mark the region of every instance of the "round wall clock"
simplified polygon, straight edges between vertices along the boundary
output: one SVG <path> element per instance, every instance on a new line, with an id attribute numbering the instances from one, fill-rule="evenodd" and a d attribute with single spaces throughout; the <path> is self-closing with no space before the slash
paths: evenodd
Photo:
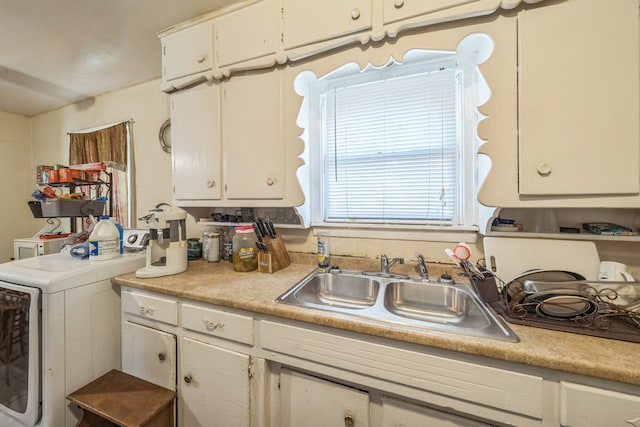
<path id="1" fill-rule="evenodd" d="M 161 126 L 159 132 L 159 142 L 161 147 L 164 152 L 171 153 L 171 123 L 169 118 Z"/>

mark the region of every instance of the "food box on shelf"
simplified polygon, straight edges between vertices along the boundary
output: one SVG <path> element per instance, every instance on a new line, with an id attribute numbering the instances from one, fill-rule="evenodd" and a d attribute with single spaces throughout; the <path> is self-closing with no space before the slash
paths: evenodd
<path id="1" fill-rule="evenodd" d="M 106 200 L 88 200 L 66 199 L 48 199 L 40 202 L 42 210 L 42 217 L 76 217 L 92 215 L 99 216 L 103 214 L 106 203 Z"/>

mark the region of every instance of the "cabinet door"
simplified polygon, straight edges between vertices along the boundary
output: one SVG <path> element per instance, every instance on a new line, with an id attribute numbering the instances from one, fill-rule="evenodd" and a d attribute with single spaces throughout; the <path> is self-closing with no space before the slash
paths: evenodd
<path id="1" fill-rule="evenodd" d="M 225 188 L 225 199 L 281 199 L 284 195 L 284 147 L 282 123 L 282 72 L 277 69 L 245 76 L 234 76 L 223 84 L 223 96 L 222 105 L 223 177 Z"/>
<path id="2" fill-rule="evenodd" d="M 432 0 L 428 1 L 420 0 L 385 0 L 383 4 L 383 20 L 385 24 L 392 23 L 398 21 L 447 9 L 462 5 L 479 1 L 480 0 Z"/>
<path id="3" fill-rule="evenodd" d="M 616 427 L 640 426 L 640 397 L 571 383 L 561 382 L 561 400 L 560 405 L 561 425 L 568 427 L 601 426 Z"/>
<path id="4" fill-rule="evenodd" d="M 186 427 L 205 426 L 250 426 L 250 381 L 249 376 L 250 356 L 238 353 L 185 337 L 183 337 L 181 343 L 181 375 L 180 388 L 182 400 L 182 426 Z"/>
<path id="5" fill-rule="evenodd" d="M 612 4 L 598 0 L 574 0 L 537 8 L 523 10 L 518 16 L 519 98 L 519 194 L 527 195 L 637 194 L 640 189 L 639 157 L 640 153 L 638 117 L 639 113 L 639 25 L 637 0 L 619 0 Z"/>
<path id="6" fill-rule="evenodd" d="M 122 328 L 122 371 L 171 390 L 176 390 L 176 336 L 162 331 L 133 323 L 124 320 Z"/>
<path id="7" fill-rule="evenodd" d="M 281 407 L 281 427 L 295 427 L 302 426 L 309 427 L 346 426 L 364 427 L 369 426 L 369 396 L 366 392 L 343 385 L 286 369 L 282 369 L 280 385 L 281 389 L 280 403 Z"/>
<path id="8" fill-rule="evenodd" d="M 278 14 L 274 0 L 265 0 L 222 16 L 216 19 L 215 23 L 216 33 L 216 55 L 218 66 L 222 67 L 261 57 L 275 53 L 279 38 L 277 31 Z M 252 29 L 247 32 L 247 28 Z"/>
<path id="9" fill-rule="evenodd" d="M 488 426 L 491 424 L 487 424 L 427 407 L 418 405 L 392 398 L 383 398 L 382 421 L 382 427 L 422 427 L 427 426 L 450 427 L 471 427 Z"/>
<path id="10" fill-rule="evenodd" d="M 283 44 L 285 49 L 290 49 L 370 29 L 372 24 L 371 0 L 329 0 L 325 1 L 309 0 L 283 0 Z"/>
<path id="11" fill-rule="evenodd" d="M 174 196 L 175 200 L 211 200 L 220 199 L 221 195 L 219 110 L 219 82 L 207 82 L 190 89 L 182 90 L 171 95 L 171 128 Z"/>
<path id="12" fill-rule="evenodd" d="M 163 80 L 168 81 L 213 69 L 213 27 L 211 22 L 205 22 L 200 24 L 166 36 L 161 39 L 162 46 Z"/>

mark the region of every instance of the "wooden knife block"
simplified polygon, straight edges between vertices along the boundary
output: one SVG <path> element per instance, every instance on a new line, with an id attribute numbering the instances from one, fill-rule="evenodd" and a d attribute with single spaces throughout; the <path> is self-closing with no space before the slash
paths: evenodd
<path id="1" fill-rule="evenodd" d="M 267 248 L 267 252 L 258 251 L 258 259 L 259 271 L 268 273 L 272 273 L 287 267 L 290 263 L 289 255 L 284 243 L 279 235 L 276 235 L 276 237 L 272 238 L 268 236 L 263 237 L 263 241 Z"/>

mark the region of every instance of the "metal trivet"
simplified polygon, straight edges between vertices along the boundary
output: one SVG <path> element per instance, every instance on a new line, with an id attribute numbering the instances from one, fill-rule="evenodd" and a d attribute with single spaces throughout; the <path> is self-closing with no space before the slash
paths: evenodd
<path id="1" fill-rule="evenodd" d="M 579 291 L 569 294 L 543 292 L 525 293 L 521 282 L 513 281 L 507 284 L 481 265 L 475 266 L 467 262 L 461 265 L 480 297 L 508 322 L 541 328 L 632 342 L 640 343 L 640 303 L 626 305 L 616 304 L 620 297 L 615 289 L 607 288 L 598 288 L 585 282 Z"/>

